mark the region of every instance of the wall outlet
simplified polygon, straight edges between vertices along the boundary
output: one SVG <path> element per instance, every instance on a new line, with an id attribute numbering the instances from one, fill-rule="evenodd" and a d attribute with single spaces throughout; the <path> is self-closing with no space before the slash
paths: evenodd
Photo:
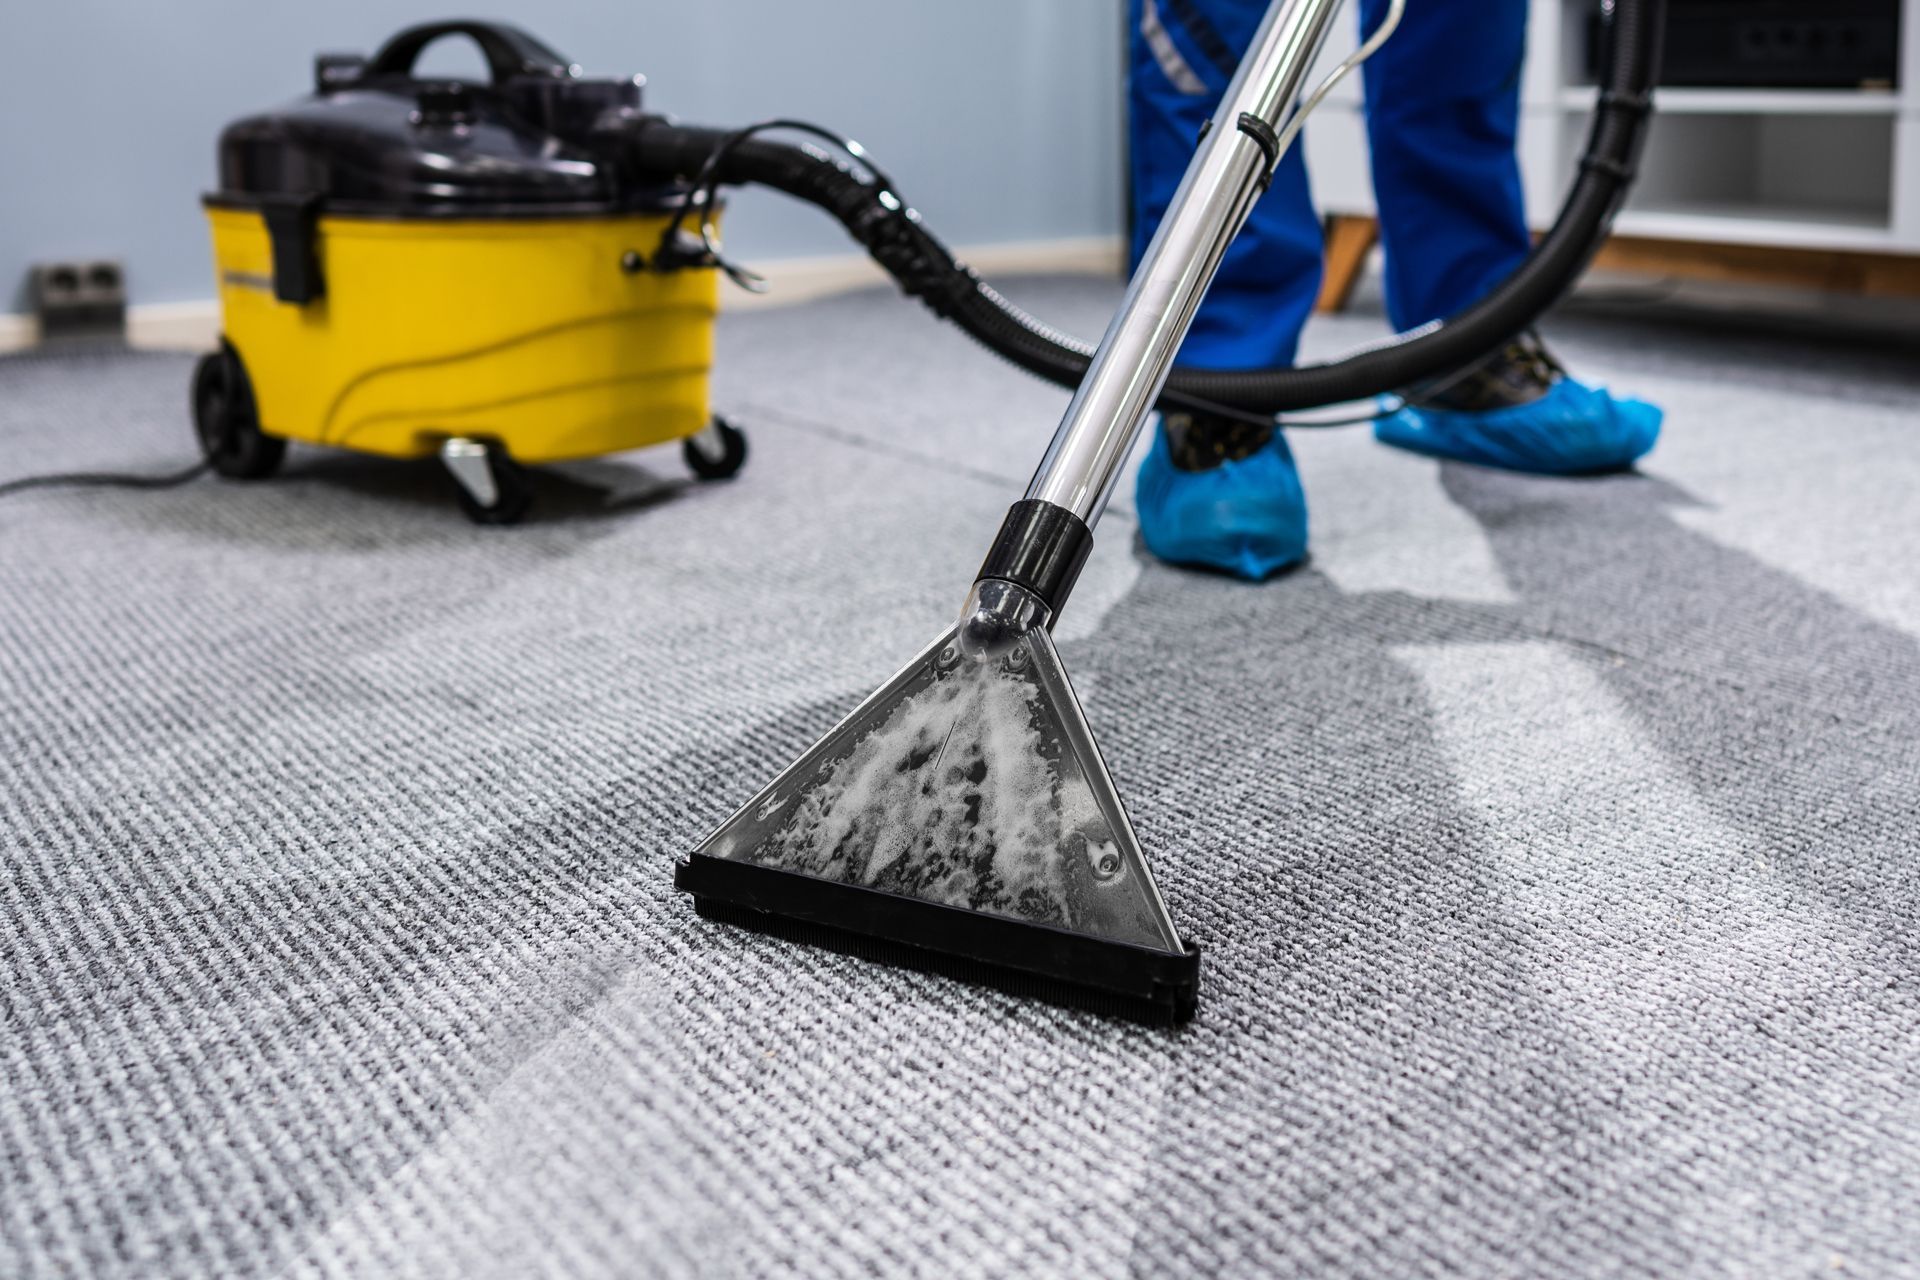
<path id="1" fill-rule="evenodd" d="M 124 337 L 126 324 L 126 290 L 124 265 L 113 260 L 75 260 L 35 264 L 30 270 L 30 295 L 43 340 L 71 337 Z"/>

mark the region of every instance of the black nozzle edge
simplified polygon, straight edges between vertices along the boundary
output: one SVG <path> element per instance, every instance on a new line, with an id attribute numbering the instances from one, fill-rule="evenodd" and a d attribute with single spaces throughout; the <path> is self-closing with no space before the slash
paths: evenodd
<path id="1" fill-rule="evenodd" d="M 1186 1023 L 1196 1013 L 1202 954 L 1190 942 L 1171 952 L 1075 932 L 1047 924 L 995 915 L 696 852 L 676 864 L 674 888 L 692 894 L 701 917 L 887 964 L 935 974 L 1102 1015 L 1170 1028 Z"/>

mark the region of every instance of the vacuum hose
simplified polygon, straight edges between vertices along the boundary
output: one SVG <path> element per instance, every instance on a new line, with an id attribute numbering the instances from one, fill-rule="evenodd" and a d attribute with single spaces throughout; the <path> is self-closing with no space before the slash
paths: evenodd
<path id="1" fill-rule="evenodd" d="M 1651 90 L 1657 74 L 1665 0 L 1614 0 L 1607 71 L 1578 173 L 1555 221 L 1524 262 L 1486 297 L 1461 313 L 1327 363 L 1251 372 L 1173 368 L 1159 399 L 1160 407 L 1264 416 L 1357 400 L 1409 388 L 1467 367 L 1527 328 L 1571 287 L 1600 245 L 1633 177 L 1651 111 Z M 1016 366 L 1068 388 L 1077 387 L 1089 364 L 1093 348 L 1057 332 L 1007 301 L 954 256 L 878 176 L 857 174 L 853 164 L 812 146 L 771 142 L 743 132 L 683 126 L 648 116 L 633 124 L 626 155 L 634 179 L 645 182 L 690 181 L 705 173 L 708 184 L 759 184 L 816 205 L 838 220 L 906 292 Z M 663 266 L 672 266 L 676 245 L 665 245 Z"/>

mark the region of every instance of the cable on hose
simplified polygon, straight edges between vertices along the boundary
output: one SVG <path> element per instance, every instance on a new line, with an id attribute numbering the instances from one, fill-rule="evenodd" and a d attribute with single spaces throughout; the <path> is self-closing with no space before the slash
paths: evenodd
<path id="1" fill-rule="evenodd" d="M 870 158 L 858 142 L 809 122 L 788 118 L 775 118 L 740 128 L 717 143 L 691 184 L 664 232 L 654 265 L 668 269 L 686 265 L 716 266 L 726 272 L 737 285 L 755 293 L 766 292 L 765 278 L 725 260 L 714 237 L 713 215 L 721 182 L 720 166 L 738 145 L 765 131 L 786 130 L 807 133 L 827 141 L 863 164 L 873 184 L 883 189 L 893 187 L 893 182 Z M 690 211 L 699 208 L 699 252 L 689 253 L 682 246 L 683 226 Z"/>
<path id="2" fill-rule="evenodd" d="M 1389 9 L 1375 29 L 1354 52 L 1341 62 L 1286 118 L 1277 138 L 1279 151 L 1283 154 L 1305 123 L 1308 116 L 1340 81 L 1376 53 L 1397 28 L 1403 19 L 1406 0 L 1390 0 Z"/>

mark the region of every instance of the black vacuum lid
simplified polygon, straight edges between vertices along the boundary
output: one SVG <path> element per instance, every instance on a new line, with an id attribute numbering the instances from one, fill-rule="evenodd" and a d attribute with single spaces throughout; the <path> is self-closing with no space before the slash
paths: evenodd
<path id="1" fill-rule="evenodd" d="M 220 186 L 211 203 L 248 205 L 266 198 L 317 197 L 329 211 L 396 216 L 482 216 L 612 212 L 658 207 L 675 194 L 671 189 L 622 183 L 614 137 L 640 113 L 640 79 L 584 79 L 576 66 L 524 31 L 494 22 L 452 21 L 411 27 L 390 39 L 372 58 L 322 54 L 316 61 L 316 91 L 280 109 L 237 120 L 222 133 L 219 148 Z M 478 44 L 490 71 L 490 82 L 415 78 L 412 67 L 427 45 L 448 35 L 466 36 Z"/>

